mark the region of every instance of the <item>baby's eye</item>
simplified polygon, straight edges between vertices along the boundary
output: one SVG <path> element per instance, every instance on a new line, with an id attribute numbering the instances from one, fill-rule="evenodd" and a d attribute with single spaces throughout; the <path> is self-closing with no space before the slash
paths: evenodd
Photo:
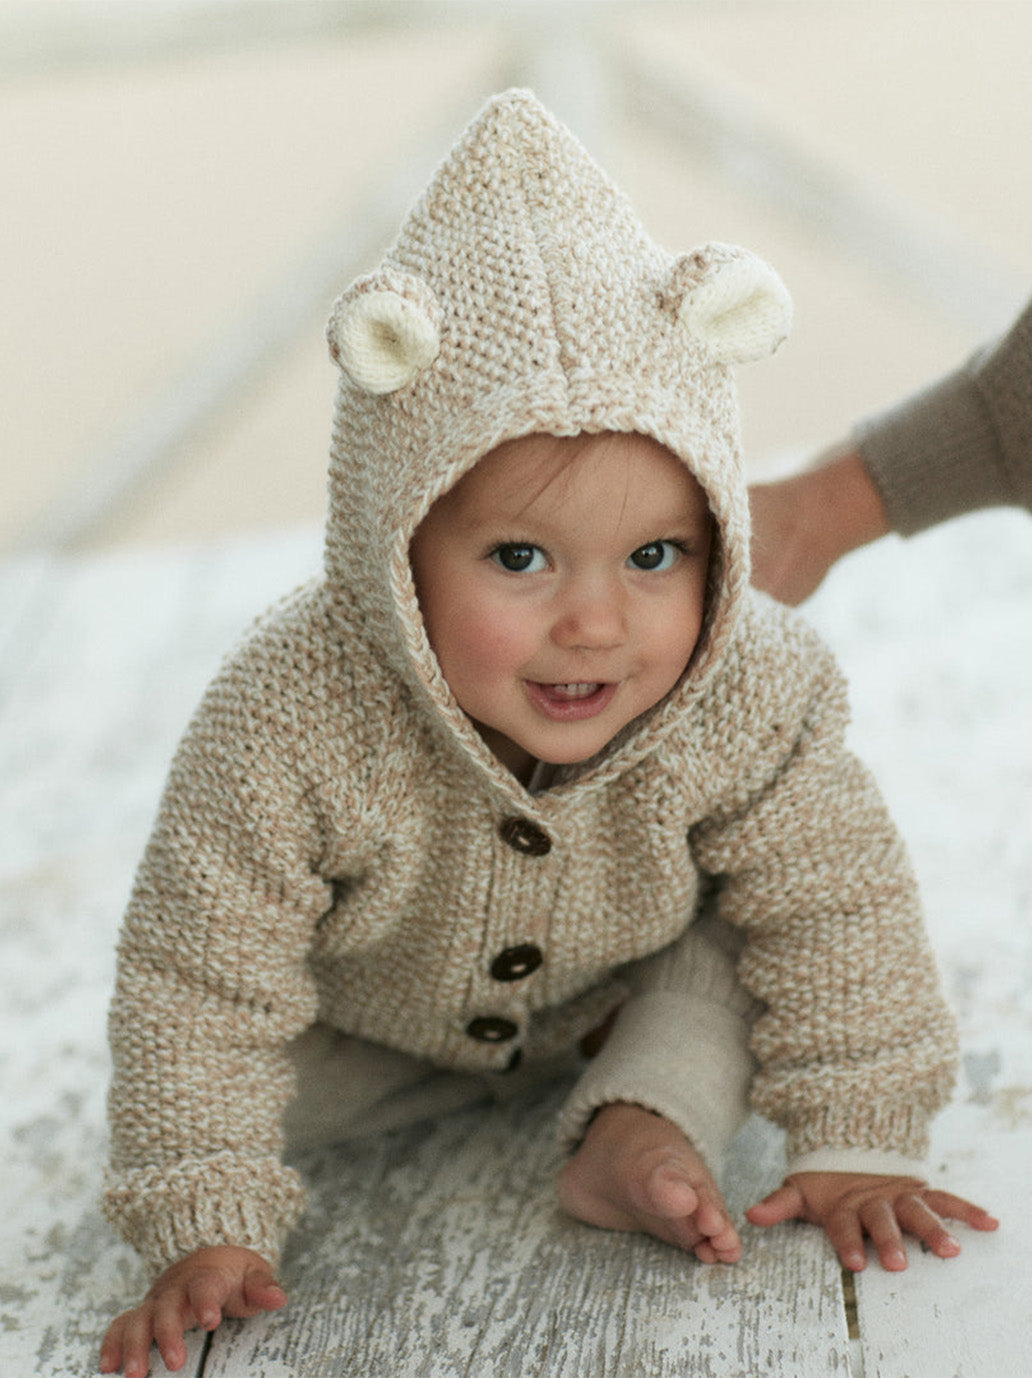
<path id="1" fill-rule="evenodd" d="M 664 571 L 672 568 L 678 557 L 684 552 L 676 542 L 663 540 L 649 543 L 640 547 L 631 554 L 628 562 L 637 569 L 648 571 Z"/>
<path id="2" fill-rule="evenodd" d="M 534 545 L 517 543 L 504 543 L 495 548 L 491 553 L 491 558 L 507 572 L 540 572 L 547 568 L 547 561 L 543 551 Z"/>

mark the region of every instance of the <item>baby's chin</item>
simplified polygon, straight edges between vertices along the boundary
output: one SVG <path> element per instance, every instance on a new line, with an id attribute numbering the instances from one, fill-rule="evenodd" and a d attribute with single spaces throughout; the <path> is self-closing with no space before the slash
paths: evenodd
<path id="1" fill-rule="evenodd" d="M 536 744 L 539 749 L 532 750 L 497 730 L 475 722 L 478 732 L 494 756 L 524 784 L 529 782 L 537 766 L 542 765 L 556 768 L 581 764 L 597 754 L 597 749 L 588 747 L 580 751 L 574 749 L 550 748 L 544 744 Z"/>

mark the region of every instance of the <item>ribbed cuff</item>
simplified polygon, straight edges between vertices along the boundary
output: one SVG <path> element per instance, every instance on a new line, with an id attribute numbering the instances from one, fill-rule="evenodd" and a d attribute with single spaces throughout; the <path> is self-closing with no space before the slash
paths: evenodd
<path id="1" fill-rule="evenodd" d="M 151 1166 L 123 1173 L 104 1193 L 104 1213 L 116 1230 L 136 1249 L 154 1276 L 197 1249 L 219 1245 L 233 1245 L 253 1250 L 277 1268 L 284 1235 L 296 1224 L 304 1207 L 304 1193 L 299 1174 L 275 1159 L 241 1160 L 229 1152 L 165 1169 Z"/>
<path id="2" fill-rule="evenodd" d="M 930 1117 L 926 1107 L 892 1101 L 880 1102 L 860 1099 L 847 1106 L 826 1105 L 804 1121 L 789 1124 L 787 1152 L 789 1162 L 796 1165 L 841 1154 L 857 1160 L 870 1154 L 910 1165 L 922 1165 L 928 1150 Z M 805 1170 L 797 1166 L 791 1170 Z"/>
<path id="3" fill-rule="evenodd" d="M 790 1157 L 786 1170 L 786 1176 L 799 1172 L 835 1172 L 915 1177 L 927 1182 L 928 1176 L 925 1160 L 895 1153 L 872 1150 L 843 1148 L 839 1149 L 822 1149 Z"/>

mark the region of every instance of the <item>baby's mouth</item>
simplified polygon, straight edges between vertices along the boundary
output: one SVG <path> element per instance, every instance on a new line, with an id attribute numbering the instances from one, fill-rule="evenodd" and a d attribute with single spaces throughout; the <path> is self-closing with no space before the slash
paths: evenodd
<path id="1" fill-rule="evenodd" d="M 529 682 L 527 686 L 532 700 L 545 715 L 557 721 L 571 722 L 593 717 L 606 709 L 616 693 L 618 682 L 571 682 L 557 683 Z"/>
<path id="2" fill-rule="evenodd" d="M 589 698 L 600 690 L 603 686 L 600 682 L 580 682 L 576 683 L 552 684 L 541 684 L 541 689 L 558 701 L 571 701 Z"/>

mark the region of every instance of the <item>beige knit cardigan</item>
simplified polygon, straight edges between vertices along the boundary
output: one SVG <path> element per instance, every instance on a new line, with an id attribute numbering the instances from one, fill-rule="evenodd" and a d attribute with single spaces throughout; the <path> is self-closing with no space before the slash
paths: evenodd
<path id="1" fill-rule="evenodd" d="M 492 100 L 443 164 L 380 268 L 345 292 L 330 324 L 330 347 L 341 371 L 331 462 L 325 574 L 261 620 L 211 685 L 178 750 L 123 927 L 110 1025 L 114 1066 L 107 1215 L 155 1269 L 207 1243 L 247 1244 L 272 1258 L 303 1205 L 299 1175 L 281 1162 L 283 1110 L 294 1092 L 287 1043 L 316 1020 L 457 1069 L 491 1074 L 568 1049 L 631 993 L 608 1044 L 573 1097 L 563 1130 L 572 1139 L 595 1103 L 615 1095 L 652 1106 L 679 1123 L 714 1163 L 733 1123 L 698 1092 L 698 1062 L 734 1079 L 731 1024 L 710 1038 L 696 997 L 679 990 L 676 961 L 636 965 L 656 952 L 679 953 L 703 889 L 719 883 L 720 913 L 746 936 L 739 977 L 763 1009 L 752 1035 L 754 1106 L 787 1128 L 794 1164 L 907 1166 L 924 1153 L 929 1117 L 948 1095 L 956 1050 L 903 848 L 869 777 L 844 748 L 845 695 L 830 655 L 799 619 L 748 591 L 748 514 L 732 365 L 774 348 L 787 329 L 787 296 L 765 264 L 720 244 L 675 256 L 651 243 L 624 199 L 571 136 L 526 92 Z M 636 430 L 665 444 L 704 485 L 717 531 L 705 631 L 679 686 L 590 761 L 560 769 L 550 788 L 533 796 L 494 758 L 452 696 L 425 636 L 408 564 L 408 541 L 430 504 L 497 442 L 534 431 L 568 434 Z M 496 958 L 533 943 L 542 963 L 500 980 Z"/>
<path id="2" fill-rule="evenodd" d="M 319 1018 L 349 1032 L 468 1070 L 506 1069 L 517 1045 L 529 1060 L 571 1046 L 625 995 L 620 967 L 673 942 L 692 918 L 702 877 L 722 876 L 721 913 L 748 934 L 740 977 L 766 1008 L 754 1031 L 756 1109 L 787 1127 L 793 1156 L 828 1147 L 923 1155 L 929 1117 L 949 1093 L 955 1049 L 903 849 L 869 776 L 842 747 L 846 713 L 842 685 L 828 654 L 795 616 L 758 599 L 750 602 L 719 674 L 671 731 L 627 769 L 591 769 L 533 797 L 512 780 L 494 779 L 433 731 L 417 699 L 393 681 L 321 582 L 296 596 L 264 622 L 213 683 L 178 752 L 122 935 L 111 1029 L 115 1065 L 108 1216 L 155 1268 L 205 1244 L 236 1241 L 273 1257 L 303 1204 L 298 1174 L 281 1163 L 281 1116 L 293 1087 L 284 1043 Z M 526 980 L 499 982 L 490 973 L 494 955 L 531 941 L 546 959 Z M 517 849 L 502 835 L 513 817 L 529 822 L 551 843 L 544 855 Z M 504 1043 L 481 1042 L 467 1032 L 475 1018 L 508 1019 L 519 1031 Z M 649 1082 L 649 1047 L 623 1075 Z M 689 1132 L 705 1134 L 688 1103 L 677 1117 Z M 660 1040 L 678 1042 L 667 1017 Z"/>

